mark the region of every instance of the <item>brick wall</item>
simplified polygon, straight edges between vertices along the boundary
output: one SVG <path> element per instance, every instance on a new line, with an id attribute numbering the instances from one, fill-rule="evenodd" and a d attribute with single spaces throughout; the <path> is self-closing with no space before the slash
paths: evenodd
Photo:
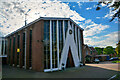
<path id="1" fill-rule="evenodd" d="M 32 34 L 33 32 L 32 37 L 33 37 L 32 40 L 33 38 L 32 42 L 33 40 L 32 45 L 32 58 L 33 62 L 32 60 L 32 66 L 33 70 L 39 71 L 43 71 L 44 69 L 44 53 L 43 55 L 44 51 L 43 42 L 42 41 L 44 36 L 43 35 L 44 31 L 43 33 L 44 29 L 44 24 L 43 20 L 40 21 L 34 24 L 34 26 L 32 30 Z"/>

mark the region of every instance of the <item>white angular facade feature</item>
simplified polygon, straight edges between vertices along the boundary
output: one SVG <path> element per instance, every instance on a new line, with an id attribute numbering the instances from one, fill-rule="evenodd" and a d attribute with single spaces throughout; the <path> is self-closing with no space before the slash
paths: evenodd
<path id="1" fill-rule="evenodd" d="M 74 36 L 72 32 L 70 35 L 70 31 L 72 31 L 73 32 L 71 27 L 69 23 L 68 25 L 69 25 L 67 33 L 67 35 L 64 47 L 63 48 L 62 55 L 61 56 L 60 69 L 62 68 L 62 64 L 64 64 L 65 66 L 64 67 L 66 66 L 66 62 L 67 62 L 69 47 L 71 49 L 72 55 L 74 61 L 75 67 L 78 67 L 79 66 L 79 62 L 78 51 L 74 40 Z"/>

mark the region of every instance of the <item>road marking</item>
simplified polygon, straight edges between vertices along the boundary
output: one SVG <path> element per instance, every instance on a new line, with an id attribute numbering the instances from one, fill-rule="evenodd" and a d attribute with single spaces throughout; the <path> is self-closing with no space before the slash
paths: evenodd
<path id="1" fill-rule="evenodd" d="M 111 80 L 117 76 L 115 75 L 110 78 L 107 80 Z"/>

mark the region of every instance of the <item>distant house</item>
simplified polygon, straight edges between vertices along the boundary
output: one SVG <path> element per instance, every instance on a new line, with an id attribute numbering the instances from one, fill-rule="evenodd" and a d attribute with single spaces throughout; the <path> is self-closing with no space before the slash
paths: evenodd
<path id="1" fill-rule="evenodd" d="M 94 47 L 89 47 L 88 45 L 84 45 L 85 56 L 86 62 L 93 62 L 94 59 L 97 54 L 97 52 Z"/>
<path id="2" fill-rule="evenodd" d="M 98 55 L 97 54 L 97 52 L 95 48 L 93 47 L 89 47 L 91 51 L 92 56 Z"/>
<path id="3" fill-rule="evenodd" d="M 108 55 L 102 54 L 100 55 L 96 55 L 95 58 L 97 58 L 101 61 L 106 61 L 110 59 L 110 56 Z"/>

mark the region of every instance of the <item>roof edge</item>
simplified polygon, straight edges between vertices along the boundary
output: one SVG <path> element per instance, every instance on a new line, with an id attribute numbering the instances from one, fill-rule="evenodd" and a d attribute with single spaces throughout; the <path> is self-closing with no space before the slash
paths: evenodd
<path id="1" fill-rule="evenodd" d="M 66 20 L 70 20 L 71 21 L 76 25 L 83 31 L 85 30 L 82 28 L 77 24 L 70 18 L 66 18 L 58 17 L 41 17 L 37 19 L 27 24 L 27 25 L 20 28 L 12 32 L 5 36 L 6 37 L 8 37 L 17 32 L 23 29 L 28 27 L 33 24 L 41 20 L 50 20 L 48 19 L 53 20 L 59 19 L 57 20 L 64 20 L 62 19 Z"/>

